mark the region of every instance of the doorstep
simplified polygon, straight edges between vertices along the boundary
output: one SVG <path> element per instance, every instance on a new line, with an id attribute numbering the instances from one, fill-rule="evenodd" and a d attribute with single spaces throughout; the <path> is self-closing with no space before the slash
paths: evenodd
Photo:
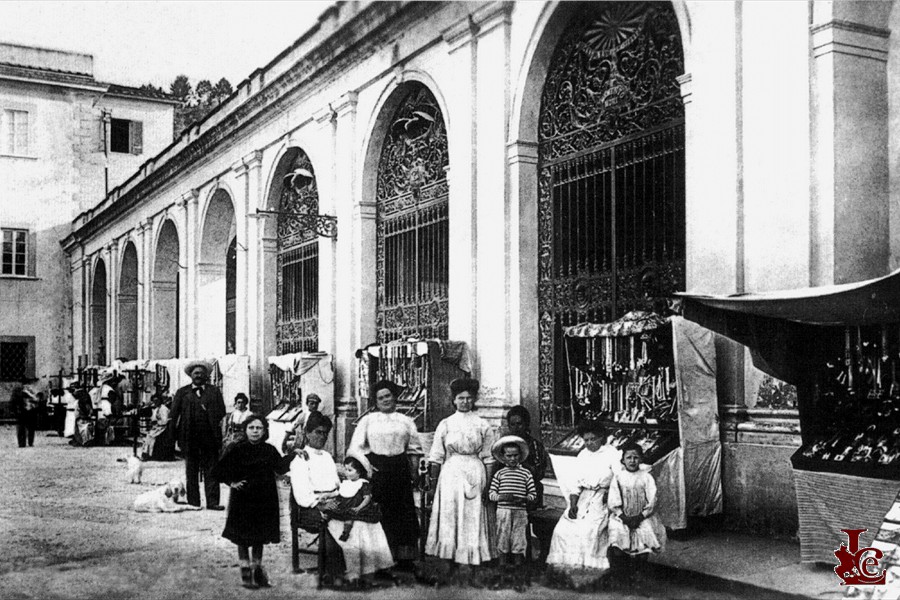
<path id="1" fill-rule="evenodd" d="M 833 571 L 833 565 L 801 563 L 799 542 L 792 540 L 781 540 L 761 537 L 748 534 L 718 530 L 679 534 L 677 539 L 669 539 L 665 552 L 650 558 L 652 562 L 683 571 L 689 571 L 774 592 L 818 599 L 842 598 L 846 589 Z"/>
<path id="2" fill-rule="evenodd" d="M 708 578 L 718 579 L 755 589 L 754 597 L 766 597 L 766 592 L 800 598 L 813 598 L 818 600 L 843 598 L 845 590 L 833 570 L 834 565 L 800 563 L 800 543 L 794 540 L 774 539 L 715 529 L 697 528 L 677 532 L 674 539 L 670 536 L 664 553 L 651 557 L 651 562 L 677 571 L 695 573 Z M 546 508 L 533 513 L 532 520 L 545 554 L 555 525 L 562 513 L 559 508 Z"/>

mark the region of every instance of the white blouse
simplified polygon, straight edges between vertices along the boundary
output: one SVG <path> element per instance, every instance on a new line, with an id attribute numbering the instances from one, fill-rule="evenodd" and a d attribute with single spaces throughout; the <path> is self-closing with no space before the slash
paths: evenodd
<path id="1" fill-rule="evenodd" d="M 579 477 L 575 483 L 576 488 L 563 490 L 567 495 L 578 494 L 584 490 L 596 490 L 608 488 L 613 477 L 614 471 L 620 468 L 621 452 L 611 445 L 603 445 L 596 452 L 592 452 L 585 447 L 580 452 L 576 458 L 577 468 Z"/>
<path id="2" fill-rule="evenodd" d="M 357 425 L 348 447 L 348 452 L 358 456 L 372 453 L 384 456 L 395 456 L 409 452 L 413 454 L 423 454 L 415 422 L 409 417 L 398 412 L 384 413 L 377 411 L 364 416 Z"/>
<path id="3" fill-rule="evenodd" d="M 443 464 L 448 455 L 458 454 L 465 455 L 475 455 L 486 464 L 495 462 L 490 450 L 494 440 L 494 431 L 488 422 L 471 412 L 457 412 L 441 421 L 436 429 L 434 439 L 429 458 L 430 463 Z"/>
<path id="4" fill-rule="evenodd" d="M 290 466 L 290 475 L 293 494 L 299 506 L 309 508 L 316 506 L 325 494 L 335 492 L 340 485 L 336 466 L 331 455 L 327 451 L 306 447 L 308 457 L 305 461 L 300 455 L 294 458 Z"/>

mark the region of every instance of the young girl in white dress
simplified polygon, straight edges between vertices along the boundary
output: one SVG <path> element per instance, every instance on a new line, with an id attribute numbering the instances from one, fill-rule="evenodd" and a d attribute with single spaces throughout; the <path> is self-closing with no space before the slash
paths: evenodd
<path id="1" fill-rule="evenodd" d="M 609 543 L 612 550 L 611 557 L 616 554 L 615 549 L 630 557 L 646 561 L 650 553 L 656 553 L 663 550 L 666 542 L 665 530 L 655 512 L 657 493 L 655 481 L 647 465 L 642 465 L 643 451 L 639 445 L 631 443 L 622 446 L 622 462 L 624 469 L 616 473 L 610 486 L 608 505 L 611 515 L 609 523 Z M 627 568 L 632 576 L 635 566 L 632 561 L 623 562 L 623 568 Z"/>

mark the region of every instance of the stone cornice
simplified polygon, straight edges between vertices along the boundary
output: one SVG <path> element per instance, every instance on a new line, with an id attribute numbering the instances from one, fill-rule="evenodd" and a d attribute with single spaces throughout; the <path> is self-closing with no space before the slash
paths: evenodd
<path id="1" fill-rule="evenodd" d="M 183 194 L 175 204 L 181 208 L 186 208 L 188 204 L 195 204 L 198 202 L 200 193 L 198 189 L 192 189 Z"/>
<path id="2" fill-rule="evenodd" d="M 120 189 L 112 192 L 114 200 L 96 215 L 86 210 L 89 218 L 73 232 L 73 242 L 89 238 L 126 213 L 185 170 L 199 163 L 251 125 L 284 112 L 286 108 L 314 90 L 319 89 L 335 80 L 350 67 L 386 44 L 400 32 L 406 31 L 414 24 L 442 8 L 441 2 L 419 2 L 401 3 L 379 2 L 370 4 L 281 75 L 222 118 L 220 122 L 210 128 L 127 190 L 121 191 L 131 180 L 125 182 Z"/>

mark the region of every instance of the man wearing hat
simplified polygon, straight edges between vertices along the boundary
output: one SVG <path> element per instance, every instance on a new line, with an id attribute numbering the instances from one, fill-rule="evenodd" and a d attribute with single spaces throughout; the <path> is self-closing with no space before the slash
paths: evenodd
<path id="1" fill-rule="evenodd" d="M 188 504 L 200 507 L 199 478 L 202 473 L 207 510 L 224 510 L 219 501 L 219 484 L 210 474 L 218 459 L 222 443 L 222 435 L 220 424 L 226 413 L 223 397 L 219 389 L 207 382 L 212 368 L 208 362 L 198 360 L 189 362 L 183 370 L 191 377 L 192 383 L 177 390 L 174 397 L 171 414 L 171 419 L 176 423 L 179 444 L 185 460 L 185 476 Z"/>
<path id="2" fill-rule="evenodd" d="M 533 477 L 529 471 L 523 467 L 522 463 L 528 456 L 529 448 L 525 440 L 517 436 L 507 435 L 496 440 L 492 446 L 491 451 L 495 458 L 504 465 L 492 478 L 489 489 L 489 499 L 497 504 L 496 522 L 497 528 L 497 549 L 500 554 L 500 565 L 503 569 L 510 561 L 517 566 L 523 565 L 527 541 L 527 518 L 526 503 L 535 501 L 536 491 Z"/>

